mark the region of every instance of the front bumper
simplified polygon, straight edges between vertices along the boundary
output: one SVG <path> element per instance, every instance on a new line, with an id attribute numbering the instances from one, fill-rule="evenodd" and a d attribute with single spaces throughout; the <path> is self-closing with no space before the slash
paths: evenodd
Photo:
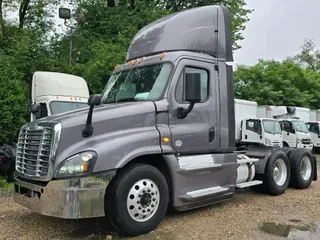
<path id="1" fill-rule="evenodd" d="M 297 148 L 305 148 L 311 150 L 313 149 L 313 144 L 304 144 L 298 143 L 297 146 Z"/>
<path id="2" fill-rule="evenodd" d="M 54 180 L 47 183 L 46 185 L 38 183 L 34 183 L 18 178 L 15 179 L 15 188 L 14 201 L 25 207 L 43 215 L 51 216 L 60 218 L 73 219 L 99 217 L 105 216 L 104 202 L 106 189 L 113 176 L 107 175 L 95 176 L 62 180 Z"/>

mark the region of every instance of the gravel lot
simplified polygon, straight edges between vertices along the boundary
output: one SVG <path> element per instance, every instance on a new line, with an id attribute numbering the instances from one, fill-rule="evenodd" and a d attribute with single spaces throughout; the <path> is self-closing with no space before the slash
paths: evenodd
<path id="1" fill-rule="evenodd" d="M 239 191 L 231 201 L 182 213 L 177 213 L 169 214 L 166 219 L 155 231 L 147 235 L 134 238 L 138 240 L 169 239 L 255 239 L 289 239 L 270 234 L 265 232 L 260 229 L 263 223 L 269 222 L 273 223 L 290 224 L 299 228 L 300 232 L 296 232 L 288 238 L 291 239 L 320 239 L 320 182 L 318 179 L 309 189 L 305 190 L 288 189 L 284 195 L 276 197 L 254 193 L 249 190 Z M 30 239 L 87 239 L 91 240 L 102 239 L 127 239 L 119 237 L 104 219 L 78 220 L 64 220 L 47 217 L 34 213 L 14 203 L 12 199 L 11 193 L 1 191 L 0 196 L 0 239 L 19 239 L 23 240 Z M 281 229 L 276 230 L 273 226 L 268 225 L 264 228 L 286 235 L 289 231 L 289 225 L 283 225 Z M 318 169 L 318 176 L 320 176 L 320 169 Z M 295 235 L 300 238 L 294 238 Z"/>

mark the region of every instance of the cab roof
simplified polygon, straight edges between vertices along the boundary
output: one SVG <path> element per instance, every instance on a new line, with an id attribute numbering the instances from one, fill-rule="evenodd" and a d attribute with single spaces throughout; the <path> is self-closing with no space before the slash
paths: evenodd
<path id="1" fill-rule="evenodd" d="M 52 72 L 38 71 L 33 74 L 32 83 L 32 100 L 36 99 L 37 97 L 46 96 L 70 96 L 84 98 L 89 98 L 89 90 L 86 81 L 81 77 L 64 73 Z"/>
<path id="2" fill-rule="evenodd" d="M 223 6 L 211 5 L 207 6 L 201 7 L 186 10 L 169 15 L 159 19 L 146 26 L 139 31 L 132 40 L 129 47 L 126 60 L 129 61 L 142 57 L 153 55 L 158 53 L 174 51 L 189 51 L 206 53 L 220 60 L 227 61 L 233 61 L 231 37 L 230 16 L 229 9 Z"/>

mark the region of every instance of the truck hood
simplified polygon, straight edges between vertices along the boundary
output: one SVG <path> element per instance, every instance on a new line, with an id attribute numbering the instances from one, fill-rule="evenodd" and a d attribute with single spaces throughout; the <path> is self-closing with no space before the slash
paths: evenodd
<path id="1" fill-rule="evenodd" d="M 155 112 L 155 107 L 153 102 L 128 102 L 124 103 L 104 104 L 95 107 L 93 111 L 92 121 L 93 127 L 96 122 L 106 121 L 111 119 L 115 119 L 140 114 Z M 89 107 L 78 109 L 71 111 L 62 113 L 49 116 L 45 118 L 41 119 L 41 121 L 58 121 L 62 123 L 63 128 L 67 128 L 72 127 L 81 126 L 85 127 L 86 122 L 89 109 Z"/>
<path id="2" fill-rule="evenodd" d="M 98 106 L 94 108 L 92 121 L 93 133 L 91 136 L 86 138 L 82 136 L 82 132 L 86 124 L 88 109 L 77 110 L 69 113 L 52 116 L 48 119 L 59 121 L 62 125 L 62 127 L 59 144 L 56 155 L 56 167 L 60 162 L 69 157 L 80 152 L 88 150 L 96 151 L 102 158 L 108 158 L 111 162 L 107 161 L 113 166 L 108 166 L 108 164 L 99 161 L 96 167 L 100 170 L 107 166 L 114 167 L 116 161 L 111 161 L 110 153 L 115 157 L 119 157 L 119 154 L 128 153 L 130 146 L 135 149 L 139 146 L 157 145 L 159 149 L 159 134 L 156 128 L 156 110 L 154 102 L 148 101 L 142 101 L 140 102 L 130 102 L 104 105 Z M 129 141 L 133 141 L 128 145 L 124 144 Z"/>

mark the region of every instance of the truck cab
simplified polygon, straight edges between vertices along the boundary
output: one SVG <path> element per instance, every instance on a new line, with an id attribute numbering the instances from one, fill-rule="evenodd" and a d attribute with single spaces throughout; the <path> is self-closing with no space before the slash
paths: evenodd
<path id="1" fill-rule="evenodd" d="M 284 142 L 284 146 L 302 148 L 313 149 L 313 144 L 311 140 L 311 135 L 304 121 L 297 119 L 292 119 L 288 118 L 290 119 L 283 119 L 279 120 L 283 134 Z"/>
<path id="2" fill-rule="evenodd" d="M 305 122 L 310 116 L 310 110 L 306 108 L 295 107 L 279 106 L 258 106 L 258 116 L 261 116 L 276 119 L 279 121 L 281 127 L 283 139 L 283 147 L 303 148 L 312 149 L 313 145 L 311 141 L 311 135 L 306 126 Z M 298 118 L 304 119 L 304 121 Z"/>
<path id="3" fill-rule="evenodd" d="M 320 122 L 318 121 L 310 121 L 306 123 L 306 125 L 311 135 L 311 139 L 313 144 L 313 150 L 315 153 L 319 153 L 320 151 Z"/>
<path id="4" fill-rule="evenodd" d="M 38 71 L 33 74 L 31 89 L 31 104 L 30 111 L 31 109 L 30 121 L 42 118 L 48 116 L 58 114 L 65 112 L 70 111 L 81 108 L 87 108 L 87 103 L 89 96 L 89 90 L 86 81 L 82 78 L 78 76 L 63 73 L 53 72 L 48 72 Z"/>
<path id="5" fill-rule="evenodd" d="M 274 119 L 262 118 L 257 119 L 251 118 L 241 120 L 241 126 L 240 131 L 241 137 L 239 143 L 242 144 L 246 143 L 247 144 L 251 144 L 258 143 L 265 146 L 278 147 L 282 147 L 283 143 L 282 133 L 279 121 Z"/>
<path id="6" fill-rule="evenodd" d="M 236 142 L 238 146 L 245 145 L 258 144 L 266 146 L 277 147 L 282 147 L 282 143 L 283 141 L 281 128 L 278 120 L 270 118 L 261 118 L 257 117 L 258 113 L 258 109 L 257 102 L 239 99 L 235 99 L 235 111 L 236 133 Z"/>
<path id="7" fill-rule="evenodd" d="M 283 195 L 291 180 L 294 187 L 304 189 L 309 187 L 316 178 L 317 170 L 315 158 L 305 149 L 286 149 L 259 147 L 242 151 L 237 149 L 235 137 L 235 120 L 232 66 L 226 63 L 233 61 L 230 14 L 228 8 L 221 6 L 205 6 L 186 10 L 166 16 L 140 29 L 133 39 L 129 47 L 126 61 L 116 67 L 101 94 L 92 94 L 88 100 L 89 109 L 83 108 L 45 117 L 31 122 L 21 127 L 17 147 L 14 201 L 41 214 L 61 218 L 74 219 L 100 217 L 108 217 L 114 227 L 124 235 L 134 236 L 144 234 L 154 230 L 164 218 L 169 207 L 179 211 L 184 211 L 232 199 L 236 188 L 258 187 L 253 189 L 274 195 Z M 291 171 L 291 166 L 298 166 L 295 171 Z M 287 156 L 289 150 L 294 152 Z"/>

